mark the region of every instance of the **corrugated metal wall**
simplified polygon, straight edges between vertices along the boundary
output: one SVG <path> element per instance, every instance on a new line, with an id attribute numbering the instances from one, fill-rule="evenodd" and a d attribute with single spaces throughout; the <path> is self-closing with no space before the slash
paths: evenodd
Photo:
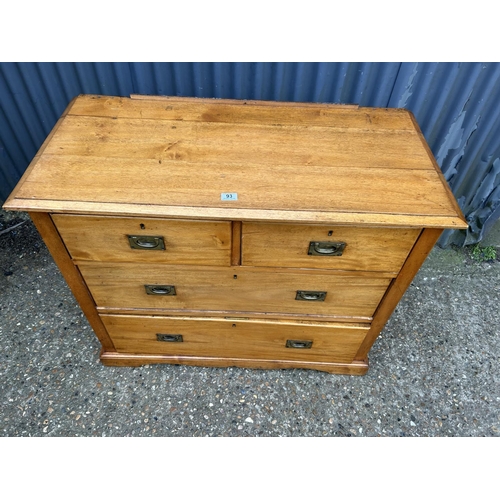
<path id="1" fill-rule="evenodd" d="M 58 118 L 73 97 L 82 93 L 127 96 L 132 93 L 224 98 L 350 103 L 379 107 L 405 107 L 413 112 L 471 227 L 468 232 L 446 231 L 440 241 L 442 247 L 452 243 L 462 245 L 480 241 L 489 228 L 500 216 L 500 63 L 0 63 L 0 200 L 6 199 Z"/>

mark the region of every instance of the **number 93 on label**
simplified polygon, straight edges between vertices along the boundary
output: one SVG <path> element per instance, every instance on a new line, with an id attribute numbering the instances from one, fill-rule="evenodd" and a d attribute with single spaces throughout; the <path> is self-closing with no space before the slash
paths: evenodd
<path id="1" fill-rule="evenodd" d="M 221 193 L 221 200 L 224 201 L 237 201 L 238 199 L 238 194 L 236 193 Z"/>

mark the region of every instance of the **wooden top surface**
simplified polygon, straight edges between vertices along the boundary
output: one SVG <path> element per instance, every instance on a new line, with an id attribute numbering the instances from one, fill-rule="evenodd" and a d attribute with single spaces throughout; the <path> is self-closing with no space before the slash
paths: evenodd
<path id="1" fill-rule="evenodd" d="M 259 220 L 325 223 L 466 228 L 466 223 L 411 113 L 401 109 L 364 108 L 336 105 L 143 96 L 128 98 L 83 95 L 74 99 L 52 131 L 3 208 L 16 210 L 215 219 Z M 238 193 L 235 201 L 221 201 L 221 193 Z"/>

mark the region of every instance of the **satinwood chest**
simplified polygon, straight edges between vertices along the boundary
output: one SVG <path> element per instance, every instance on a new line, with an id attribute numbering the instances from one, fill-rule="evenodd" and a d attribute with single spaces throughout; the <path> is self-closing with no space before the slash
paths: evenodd
<path id="1" fill-rule="evenodd" d="M 463 229 L 468 226 L 412 114 L 404 109 L 381 109 L 339 105 L 142 96 L 127 98 L 81 95 L 71 102 L 5 204 L 4 209 L 28 211 L 102 345 L 101 359 L 104 364 L 129 366 L 158 363 L 265 368 L 305 368 L 345 374 L 364 374 L 368 368 L 368 352 L 444 228 Z"/>

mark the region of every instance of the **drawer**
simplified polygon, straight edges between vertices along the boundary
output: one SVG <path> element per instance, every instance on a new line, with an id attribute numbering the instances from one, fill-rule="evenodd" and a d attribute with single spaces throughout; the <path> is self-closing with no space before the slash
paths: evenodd
<path id="1" fill-rule="evenodd" d="M 73 259 L 120 262 L 156 262 L 177 264 L 230 265 L 231 239 L 231 222 L 222 222 L 186 221 L 150 218 L 100 217 L 53 214 L 52 218 L 65 244 Z"/>
<path id="2" fill-rule="evenodd" d="M 371 318 L 390 282 L 391 278 L 357 276 L 353 273 L 339 273 L 320 271 L 293 271 L 281 269 L 247 269 L 239 267 L 224 268 L 195 266 L 175 266 L 136 264 L 99 263 L 81 262 L 79 268 L 99 308 L 138 308 L 171 310 L 208 311 L 284 313 L 303 315 L 321 315 Z M 147 291 L 146 286 L 155 288 Z"/>
<path id="3" fill-rule="evenodd" d="M 378 228 L 363 228 L 343 226 L 325 226 L 261 223 L 242 223 L 242 265 L 251 266 L 278 266 L 304 268 L 398 272 L 406 259 L 420 232 L 418 229 Z"/>
<path id="4" fill-rule="evenodd" d="M 370 327 L 359 325 L 351 325 L 311 323 L 303 323 L 209 319 L 136 316 L 118 315 L 101 315 L 102 320 L 118 352 L 141 354 L 159 354 L 185 356 L 242 357 L 254 359 L 314 361 L 323 362 L 351 362 L 356 354 Z"/>

